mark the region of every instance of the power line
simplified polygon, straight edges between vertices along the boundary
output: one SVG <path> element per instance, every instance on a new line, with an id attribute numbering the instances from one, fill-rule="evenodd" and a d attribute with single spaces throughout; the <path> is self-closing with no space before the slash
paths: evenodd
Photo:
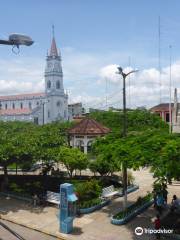
<path id="1" fill-rule="evenodd" d="M 103 100 L 99 101 L 101 102 L 94 104 L 96 105 L 91 105 L 91 102 L 88 102 L 84 105 L 89 105 L 93 108 L 97 107 L 103 104 L 104 104 L 105 101 Z M 110 94 L 108 98 L 107 96 L 107 100 L 109 100 L 115 97 L 117 97 L 117 93 L 121 93 L 119 92 L 123 90 L 121 89 L 117 91 Z M 107 106 L 109 105 L 108 103 Z"/>

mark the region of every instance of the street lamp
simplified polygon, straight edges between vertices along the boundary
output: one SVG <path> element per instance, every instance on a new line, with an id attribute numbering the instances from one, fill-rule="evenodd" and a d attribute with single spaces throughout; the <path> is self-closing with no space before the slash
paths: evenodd
<path id="1" fill-rule="evenodd" d="M 125 81 L 127 76 L 133 73 L 138 72 L 138 70 L 133 70 L 127 73 L 124 73 L 122 67 L 118 66 L 117 68 L 118 70 L 117 74 L 121 75 L 123 78 L 123 137 L 126 137 L 127 133 L 127 122 L 126 105 L 126 81 Z M 126 210 L 127 202 L 127 168 L 126 164 L 122 164 L 123 180 L 123 186 L 124 202 L 124 207 Z"/>
<path id="2" fill-rule="evenodd" d="M 31 37 L 24 35 L 15 33 L 8 36 L 10 37 L 6 40 L 4 40 L 0 39 L 0 44 L 5 45 L 10 45 L 15 46 L 19 49 L 20 44 L 21 45 L 30 46 L 35 42 L 31 39 Z"/>

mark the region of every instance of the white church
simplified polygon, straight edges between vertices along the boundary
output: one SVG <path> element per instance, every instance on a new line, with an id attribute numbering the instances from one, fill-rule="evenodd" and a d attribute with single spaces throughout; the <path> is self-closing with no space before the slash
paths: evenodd
<path id="1" fill-rule="evenodd" d="M 24 94 L 18 95 L 0 96 L 0 120 L 5 121 L 16 121 L 14 120 L 23 121 L 28 121 L 33 122 L 40 125 L 48 123 L 59 120 L 62 121 L 68 120 L 68 97 L 66 93 L 65 95 L 63 84 L 63 75 L 61 61 L 61 56 L 57 49 L 56 42 L 54 36 L 53 36 L 50 50 L 47 55 L 45 72 L 44 76 L 45 80 L 45 92 Z"/>

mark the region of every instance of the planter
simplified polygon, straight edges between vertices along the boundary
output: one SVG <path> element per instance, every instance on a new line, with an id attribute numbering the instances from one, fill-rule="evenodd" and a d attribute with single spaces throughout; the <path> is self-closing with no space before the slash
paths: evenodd
<path id="1" fill-rule="evenodd" d="M 0 195 L 7 197 L 15 198 L 16 199 L 25 201 L 32 202 L 32 198 L 28 196 L 21 194 L 14 193 L 8 192 L 0 192 Z"/>
<path id="2" fill-rule="evenodd" d="M 105 200 L 107 201 L 102 201 L 100 204 L 93 206 L 89 208 L 84 208 L 80 209 L 80 213 L 82 214 L 86 214 L 91 213 L 99 209 L 100 209 L 110 203 L 110 200 Z"/>
<path id="3" fill-rule="evenodd" d="M 152 200 L 148 202 L 143 205 L 137 209 L 130 213 L 125 217 L 121 219 L 117 219 L 112 217 L 111 219 L 111 223 L 117 225 L 121 225 L 126 223 L 133 218 L 144 211 L 146 209 L 153 204 L 154 200 Z"/>
<path id="4" fill-rule="evenodd" d="M 135 191 L 139 189 L 139 186 L 137 185 L 133 185 L 135 186 L 129 186 L 127 189 L 127 194 L 128 194 Z M 123 195 L 123 193 L 121 192 L 117 195 L 120 197 L 124 196 Z"/>

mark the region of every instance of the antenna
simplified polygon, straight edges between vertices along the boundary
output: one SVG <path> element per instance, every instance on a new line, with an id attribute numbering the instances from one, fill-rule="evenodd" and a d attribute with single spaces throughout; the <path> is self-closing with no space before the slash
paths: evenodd
<path id="1" fill-rule="evenodd" d="M 161 77 L 161 19 L 159 15 L 158 22 L 158 61 L 159 77 L 159 86 L 160 90 L 159 88 L 160 92 L 160 104 L 162 101 L 162 94 L 161 90 L 162 86 Z"/>

